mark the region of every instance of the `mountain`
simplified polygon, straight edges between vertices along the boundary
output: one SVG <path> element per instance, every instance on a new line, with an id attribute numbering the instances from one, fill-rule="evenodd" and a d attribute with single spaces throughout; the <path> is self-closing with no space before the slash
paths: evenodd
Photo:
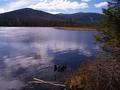
<path id="1" fill-rule="evenodd" d="M 79 12 L 81 13 L 67 14 L 57 14 L 60 16 L 64 18 L 64 19 L 68 19 L 74 21 L 72 22 L 76 21 L 74 22 L 87 23 L 95 23 L 99 22 L 102 18 L 103 15 L 98 13 L 83 13 Z"/>
<path id="2" fill-rule="evenodd" d="M 0 15 L 0 26 L 79 26 L 83 24 L 94 24 L 100 21 L 101 20 L 103 15 L 102 14 L 94 13 L 83 13 L 67 14 L 56 14 L 56 15 L 41 11 L 28 8 L 23 8 L 25 9 L 21 9 L 5 13 L 1 14 Z"/>
<path id="3" fill-rule="evenodd" d="M 5 26 L 3 25 L 8 26 L 40 26 L 38 25 L 42 26 L 43 24 L 43 26 L 49 22 L 49 21 L 53 22 L 51 21 L 55 21 L 59 20 L 56 16 L 45 12 L 31 9 L 27 8 L 23 8 L 25 9 L 16 10 L 14 11 L 1 14 L 0 15 L 0 25 L 3 26 L 1 25 Z"/>

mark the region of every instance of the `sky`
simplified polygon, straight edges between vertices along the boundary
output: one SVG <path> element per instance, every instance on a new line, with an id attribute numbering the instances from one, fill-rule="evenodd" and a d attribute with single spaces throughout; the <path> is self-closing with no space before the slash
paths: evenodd
<path id="1" fill-rule="evenodd" d="M 19 9 L 26 8 L 30 8 L 38 10 L 40 10 L 54 14 L 60 13 L 71 14 L 69 13 L 85 12 L 93 12 L 102 13 L 102 8 L 107 8 L 108 3 L 106 2 L 109 0 L 0 0 L 0 13 L 3 13 Z"/>

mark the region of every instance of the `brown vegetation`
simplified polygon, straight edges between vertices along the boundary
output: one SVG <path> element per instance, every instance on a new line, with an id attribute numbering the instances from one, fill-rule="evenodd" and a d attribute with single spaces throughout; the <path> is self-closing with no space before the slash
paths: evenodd
<path id="1" fill-rule="evenodd" d="M 88 27 L 84 28 L 86 27 L 63 27 L 64 30 L 83 30 L 92 31 L 97 29 L 94 27 L 90 27 L 92 28 Z"/>
<path id="2" fill-rule="evenodd" d="M 70 78 L 67 80 L 68 88 L 70 90 L 120 90 L 120 62 L 112 61 L 94 60 L 96 61 L 88 61 L 81 64 L 80 68 L 76 73 L 72 74 Z"/>

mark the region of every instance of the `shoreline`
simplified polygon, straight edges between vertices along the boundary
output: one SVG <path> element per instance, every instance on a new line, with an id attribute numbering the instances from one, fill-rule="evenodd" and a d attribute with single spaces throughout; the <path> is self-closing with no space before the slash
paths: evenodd
<path id="1" fill-rule="evenodd" d="M 70 30 L 83 31 L 97 31 L 97 29 L 95 28 L 89 28 L 77 27 L 56 27 L 57 29 L 66 30 Z"/>
<path id="2" fill-rule="evenodd" d="M 55 28 L 60 30 L 74 30 L 74 31 L 97 31 L 97 29 L 96 28 L 92 28 L 92 27 L 50 27 L 50 28 Z M 2 27 L 0 27 L 1 29 L 2 27 L 4 28 L 4 27 L 10 27 L 11 28 L 11 27 L 16 27 L 17 28 L 17 27 L 19 28 L 18 26 L 2 26 Z M 26 27 L 25 25 L 24 27 L 20 27 L 20 28 L 27 28 L 28 26 Z M 36 28 L 41 28 L 41 27 L 36 27 Z M 33 28 L 32 25 L 31 28 Z M 44 27 L 44 28 L 46 28 Z M 43 27 L 42 27 L 43 28 Z"/>

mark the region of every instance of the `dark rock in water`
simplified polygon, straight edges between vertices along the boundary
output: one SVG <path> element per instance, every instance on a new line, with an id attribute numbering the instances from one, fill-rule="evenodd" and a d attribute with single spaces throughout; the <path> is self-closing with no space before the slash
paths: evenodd
<path id="1" fill-rule="evenodd" d="M 57 71 L 57 67 L 58 69 L 57 65 L 54 65 L 54 72 Z"/>
<path id="2" fill-rule="evenodd" d="M 67 69 L 67 65 L 54 65 L 54 72 L 57 72 L 55 71 L 59 72 L 63 72 Z"/>

